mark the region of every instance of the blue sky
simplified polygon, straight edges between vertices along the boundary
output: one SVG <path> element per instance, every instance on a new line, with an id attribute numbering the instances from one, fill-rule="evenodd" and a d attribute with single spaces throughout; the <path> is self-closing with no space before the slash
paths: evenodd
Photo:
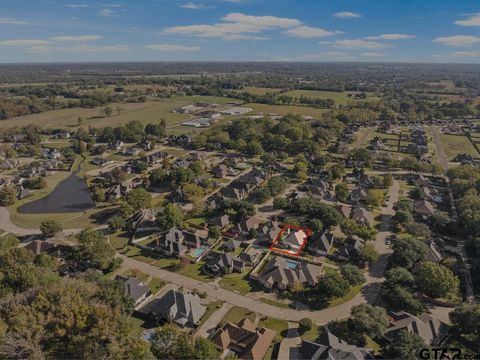
<path id="1" fill-rule="evenodd" d="M 127 61 L 389 61 L 412 62 L 467 62 L 480 63 L 480 2 L 471 0 L 235 0 L 133 0 L 129 1 L 101 0 L 0 0 L 0 62 Z"/>

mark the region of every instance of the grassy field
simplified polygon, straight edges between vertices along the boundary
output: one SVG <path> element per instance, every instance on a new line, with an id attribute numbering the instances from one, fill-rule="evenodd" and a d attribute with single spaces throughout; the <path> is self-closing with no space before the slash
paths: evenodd
<path id="1" fill-rule="evenodd" d="M 324 113 L 329 110 L 324 109 L 320 109 L 304 106 L 295 106 L 273 105 L 252 103 L 249 103 L 242 106 L 250 108 L 257 112 L 263 112 L 264 114 L 275 113 L 281 115 L 293 114 L 306 115 L 318 118 Z"/>
<path id="2" fill-rule="evenodd" d="M 197 102 L 205 102 L 214 104 L 224 104 L 233 100 L 221 97 L 197 96 L 180 97 L 144 102 L 146 103 L 130 103 L 110 104 L 114 111 L 112 116 L 108 118 L 100 115 L 102 108 L 87 109 L 81 108 L 56 110 L 9 119 L 0 121 L 1 129 L 6 129 L 34 124 L 44 127 L 48 127 L 72 129 L 77 128 L 78 120 L 78 116 L 83 118 L 83 127 L 91 126 L 96 127 L 114 126 L 123 124 L 133 120 L 137 120 L 143 123 L 154 122 L 163 118 L 167 121 L 167 125 L 171 125 L 182 122 L 190 117 L 190 115 L 171 112 L 179 107 Z M 121 108 L 120 114 L 117 111 L 117 105 Z"/>
<path id="3" fill-rule="evenodd" d="M 454 135 L 440 134 L 440 137 L 445 149 L 446 154 L 449 160 L 453 159 L 456 155 L 465 153 L 469 154 L 475 158 L 479 158 L 479 155 L 474 147 L 470 141 L 466 136 L 458 135 Z"/>
<path id="4" fill-rule="evenodd" d="M 251 87 L 246 87 L 237 91 L 239 92 L 247 92 L 256 95 L 264 95 L 268 93 L 275 93 L 280 91 L 280 89 L 274 88 L 269 88 Z"/>
<path id="5" fill-rule="evenodd" d="M 354 102 L 369 101 L 375 101 L 380 99 L 373 94 L 368 94 L 367 99 L 355 99 L 348 96 L 351 95 L 358 94 L 358 92 L 338 92 L 324 91 L 302 90 L 294 90 L 283 94 L 291 97 L 298 97 L 305 96 L 310 98 L 325 99 L 329 98 L 335 101 L 335 105 L 343 105 Z"/>

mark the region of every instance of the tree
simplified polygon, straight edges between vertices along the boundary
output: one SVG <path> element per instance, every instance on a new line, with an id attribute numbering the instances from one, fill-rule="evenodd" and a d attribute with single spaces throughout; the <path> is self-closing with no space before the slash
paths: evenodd
<path id="1" fill-rule="evenodd" d="M 148 191 L 143 188 L 132 189 L 125 197 L 125 202 L 135 211 L 142 209 L 151 207 L 152 195 Z"/>
<path id="2" fill-rule="evenodd" d="M 407 210 L 397 210 L 395 214 L 394 214 L 392 218 L 394 222 L 397 226 L 402 225 L 402 226 L 408 223 L 414 222 L 413 221 L 413 216 L 411 212 Z"/>
<path id="3" fill-rule="evenodd" d="M 308 331 L 312 328 L 313 322 L 310 318 L 301 318 L 299 322 L 299 329 L 302 334 Z"/>
<path id="4" fill-rule="evenodd" d="M 222 235 L 222 231 L 220 227 L 218 226 L 212 226 L 208 229 L 208 233 L 209 237 L 215 240 L 219 239 Z"/>
<path id="5" fill-rule="evenodd" d="M 429 227 L 425 224 L 412 221 L 405 224 L 404 225 L 406 232 L 415 237 L 415 239 L 419 238 L 428 238 L 430 235 L 430 231 Z"/>
<path id="6" fill-rule="evenodd" d="M 43 237 L 47 238 L 55 236 L 57 233 L 63 230 L 61 224 L 54 220 L 47 220 L 42 222 L 41 221 L 40 230 L 42 233 Z"/>
<path id="7" fill-rule="evenodd" d="M 13 248 L 17 247 L 20 243 L 20 241 L 15 235 L 11 234 L 6 234 L 1 237 L 0 246 L 0 256 L 4 255 Z"/>
<path id="8" fill-rule="evenodd" d="M 352 308 L 350 321 L 354 329 L 359 332 L 367 335 L 372 338 L 381 337 L 388 326 L 387 313 L 382 307 L 374 306 L 367 304 L 360 304 Z"/>
<path id="9" fill-rule="evenodd" d="M 155 331 L 151 340 L 151 350 L 155 357 L 159 359 L 171 360 L 182 359 L 199 359 L 203 360 L 216 359 L 219 355 L 214 345 L 207 339 L 195 338 L 191 336 L 186 332 L 181 330 L 173 324 L 166 324 Z"/>
<path id="10" fill-rule="evenodd" d="M 345 172 L 345 168 L 343 165 L 339 164 L 333 164 L 330 168 L 329 170 L 331 178 L 334 180 L 341 178 L 344 174 Z"/>
<path id="11" fill-rule="evenodd" d="M 443 298 L 449 296 L 455 296 L 458 294 L 460 283 L 458 277 L 453 274 L 449 269 L 442 265 L 427 261 L 421 264 L 415 276 L 417 287 L 428 296 L 435 298 Z"/>
<path id="12" fill-rule="evenodd" d="M 478 341 L 476 343 L 480 343 L 480 304 L 470 305 L 466 304 L 462 304 L 455 308 L 449 315 L 452 322 L 453 327 L 462 335 L 471 336 Z"/>
<path id="13" fill-rule="evenodd" d="M 275 197 L 282 193 L 286 190 L 288 183 L 288 182 L 285 178 L 281 177 L 274 177 L 269 180 L 267 184 L 267 188 L 269 189 L 271 196 Z"/>
<path id="14" fill-rule="evenodd" d="M 324 275 L 318 283 L 316 289 L 318 296 L 322 297 L 329 300 L 335 298 L 344 296 L 349 290 L 349 285 L 348 281 L 338 274 L 334 273 L 335 274 L 330 274 Z"/>
<path id="15" fill-rule="evenodd" d="M 443 233 L 447 231 L 448 227 L 451 223 L 452 220 L 447 212 L 439 211 L 435 211 L 429 218 L 430 221 L 434 230 L 434 231 L 438 232 Z"/>
<path id="16" fill-rule="evenodd" d="M 16 196 L 16 192 L 14 187 L 5 187 L 1 189 L 0 190 L 0 205 L 3 206 L 9 206 L 15 203 Z"/>
<path id="17" fill-rule="evenodd" d="M 368 243 L 362 246 L 361 247 L 361 259 L 366 263 L 373 263 L 379 260 L 379 254 L 378 252 L 375 248 L 373 244 Z"/>
<path id="18" fill-rule="evenodd" d="M 108 225 L 110 232 L 114 232 L 121 229 L 125 227 L 126 223 L 125 219 L 119 216 L 113 216 L 115 217 L 111 217 L 108 221 Z"/>
<path id="19" fill-rule="evenodd" d="M 393 178 L 392 174 L 388 173 L 383 176 L 383 184 L 384 188 L 390 188 L 393 184 Z"/>
<path id="20" fill-rule="evenodd" d="M 369 191 L 368 189 L 367 197 L 366 201 L 369 206 L 374 207 L 378 207 L 382 206 L 385 200 L 385 195 L 383 190 L 377 189 L 370 189 Z"/>
<path id="21" fill-rule="evenodd" d="M 345 201 L 347 198 L 349 194 L 349 190 L 348 185 L 342 182 L 342 183 L 337 184 L 335 187 L 335 192 L 336 196 L 339 201 Z"/>
<path id="22" fill-rule="evenodd" d="M 308 223 L 308 227 L 313 231 L 315 232 L 320 231 L 323 229 L 323 224 L 321 220 L 319 219 L 317 219 L 313 218 L 315 219 L 310 219 Z"/>
<path id="23" fill-rule="evenodd" d="M 113 109 L 109 106 L 108 106 L 104 108 L 104 112 L 105 116 L 110 117 L 111 117 L 113 113 Z"/>
<path id="24" fill-rule="evenodd" d="M 354 286 L 362 284 L 365 282 L 365 278 L 363 274 L 357 266 L 349 264 L 346 264 L 341 266 L 340 270 L 343 277 L 348 281 L 351 286 Z"/>
<path id="25" fill-rule="evenodd" d="M 165 207 L 164 212 L 157 216 L 157 222 L 162 231 L 167 231 L 175 227 L 182 228 L 183 226 L 183 222 L 184 216 L 183 212 L 181 208 L 174 204 L 169 203 Z"/>
<path id="26" fill-rule="evenodd" d="M 103 271 L 113 270 L 112 267 L 116 266 L 115 259 L 115 251 L 107 241 L 103 233 L 98 230 L 91 230 L 85 229 L 77 235 L 78 245 L 75 247 L 76 259 L 90 261 L 93 267 Z"/>
<path id="27" fill-rule="evenodd" d="M 273 207 L 280 210 L 285 209 L 288 207 L 288 199 L 287 199 L 283 197 L 278 197 L 273 199 Z"/>
<path id="28" fill-rule="evenodd" d="M 390 261 L 393 266 L 398 266 L 408 268 L 406 269 L 411 269 L 415 263 L 424 260 L 426 255 L 427 249 L 425 244 L 415 239 L 409 238 L 403 239 L 401 238 L 396 240 L 393 244 L 393 253 L 390 257 Z"/>
<path id="29" fill-rule="evenodd" d="M 413 212 L 413 201 L 409 199 L 404 199 L 399 201 L 394 205 L 393 209 L 397 211 L 404 210 L 410 212 L 410 213 Z"/>
<path id="30" fill-rule="evenodd" d="M 409 360 L 417 360 L 422 349 L 428 348 L 428 347 L 424 340 L 420 336 L 415 333 L 408 332 L 407 330 L 401 330 L 395 337 L 394 341 L 390 342 L 383 350 L 383 354 L 384 358 L 396 359 Z"/>

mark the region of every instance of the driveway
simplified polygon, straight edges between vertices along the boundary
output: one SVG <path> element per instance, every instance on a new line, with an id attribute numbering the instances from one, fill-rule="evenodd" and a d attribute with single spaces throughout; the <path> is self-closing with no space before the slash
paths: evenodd
<path id="1" fill-rule="evenodd" d="M 213 333 L 219 323 L 230 309 L 232 308 L 232 305 L 228 303 L 223 303 L 222 307 L 213 312 L 203 325 L 195 331 L 195 336 L 197 336 L 205 338 L 209 338 Z"/>
<path id="2" fill-rule="evenodd" d="M 289 322 L 288 325 L 288 329 L 286 337 L 281 341 L 277 359 L 281 360 L 288 359 L 297 359 L 301 358 L 299 353 L 299 349 L 302 341 L 300 335 L 299 331 L 299 327 L 297 323 Z"/>

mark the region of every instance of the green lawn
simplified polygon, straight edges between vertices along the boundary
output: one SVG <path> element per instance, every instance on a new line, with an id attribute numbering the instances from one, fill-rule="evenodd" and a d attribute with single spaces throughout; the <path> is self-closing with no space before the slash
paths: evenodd
<path id="1" fill-rule="evenodd" d="M 202 270 L 203 262 L 198 262 L 200 263 L 193 264 L 189 264 L 183 267 L 183 269 L 179 270 L 177 273 L 193 278 L 197 280 L 205 282 L 209 282 L 213 281 L 213 278 L 209 276 L 204 274 Z"/>
<path id="2" fill-rule="evenodd" d="M 159 278 L 153 278 L 149 283 L 148 281 L 147 285 L 150 289 L 152 294 L 154 294 L 158 292 L 166 283 L 162 280 Z"/>
<path id="3" fill-rule="evenodd" d="M 351 287 L 347 294 L 345 296 L 338 298 L 332 300 L 328 305 L 329 308 L 337 306 L 346 302 L 352 299 L 357 295 L 359 294 L 363 285 L 356 285 L 358 286 Z"/>
<path id="4" fill-rule="evenodd" d="M 469 154 L 475 158 L 479 158 L 479 155 L 475 148 L 467 137 L 462 135 L 454 135 L 440 134 L 440 137 L 443 144 L 447 156 L 449 160 L 452 160 L 456 155 L 465 153 Z"/>
<path id="5" fill-rule="evenodd" d="M 200 320 L 199 325 L 198 323 L 197 329 L 201 327 L 205 322 L 211 316 L 213 312 L 222 307 L 224 301 L 218 300 L 208 304 L 206 308 L 207 308 L 206 311 Z"/>
<path id="6" fill-rule="evenodd" d="M 265 298 L 263 298 L 259 299 L 263 302 L 268 304 L 271 305 L 282 308 L 289 308 L 288 304 L 283 303 L 269 299 Z"/>
<path id="7" fill-rule="evenodd" d="M 252 108 L 256 112 L 263 112 L 264 114 L 275 113 L 281 115 L 293 114 L 306 115 L 311 116 L 316 118 L 320 118 L 322 114 L 328 110 L 324 109 L 320 109 L 306 106 L 294 106 L 274 105 L 250 103 L 243 105 L 245 107 Z"/>
<path id="8" fill-rule="evenodd" d="M 224 276 L 220 282 L 220 284 L 224 289 L 240 293 L 240 294 L 244 295 L 252 291 L 252 283 L 248 278 L 248 274 L 243 274 L 233 273 Z"/>
<path id="9" fill-rule="evenodd" d="M 323 332 L 324 328 L 315 324 L 312 324 L 312 327 L 307 331 L 301 335 L 302 340 L 313 341 L 317 340 L 321 333 Z"/>

